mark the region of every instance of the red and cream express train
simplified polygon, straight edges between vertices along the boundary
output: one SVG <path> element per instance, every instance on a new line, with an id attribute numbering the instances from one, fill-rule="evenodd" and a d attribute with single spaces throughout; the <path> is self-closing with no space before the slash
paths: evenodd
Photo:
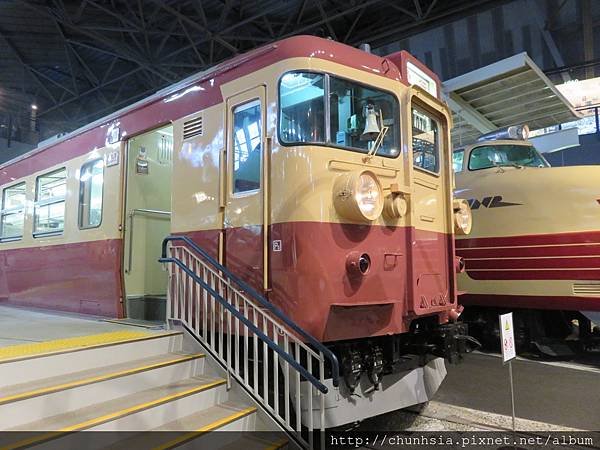
<path id="1" fill-rule="evenodd" d="M 465 204 L 453 204 L 449 111 L 439 99 L 439 79 L 405 51 L 382 58 L 329 40 L 312 37 L 293 37 L 245 54 L 171 87 L 0 167 L 2 197 L 0 259 L 0 294 L 6 303 L 113 317 L 131 316 L 138 306 L 160 301 L 166 290 L 167 276 L 158 263 L 162 239 L 173 233 L 187 236 L 256 288 L 308 333 L 331 346 L 341 359 L 349 387 L 354 389 L 369 360 L 384 365 L 386 373 L 400 373 L 406 354 L 455 355 L 464 328 L 448 320 L 457 315 L 453 229 L 468 230 L 470 217 Z M 424 392 L 434 393 L 446 370 L 436 360 L 422 360 L 432 378 Z M 426 398 L 388 398 L 377 412 L 398 408 Z M 416 381 L 396 375 L 397 385 Z M 270 171 L 263 173 L 267 158 Z"/>
<path id="2" fill-rule="evenodd" d="M 457 236 L 457 254 L 464 259 L 466 271 L 458 276 L 461 303 L 466 306 L 464 318 L 471 324 L 482 324 L 479 330 L 481 339 L 492 344 L 499 336 L 497 313 L 514 310 L 518 342 L 524 348 L 531 343 L 552 354 L 548 338 L 564 338 L 572 335 L 571 320 L 578 319 L 580 336 L 590 338 L 592 330 L 590 320 L 600 325 L 600 177 L 600 168 L 596 166 L 552 167 L 527 139 L 527 126 L 516 126 L 481 138 L 478 142 L 454 151 L 454 167 L 456 174 L 456 196 L 469 200 L 473 213 L 473 227 L 470 236 Z"/>

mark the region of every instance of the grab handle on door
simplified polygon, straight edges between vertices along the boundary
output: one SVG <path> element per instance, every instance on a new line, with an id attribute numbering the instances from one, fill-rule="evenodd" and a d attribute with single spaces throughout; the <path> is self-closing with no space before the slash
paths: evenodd
<path id="1" fill-rule="evenodd" d="M 167 211 L 156 210 L 150 209 L 145 209 L 133 209 L 128 215 L 129 223 L 128 227 L 129 237 L 128 262 L 125 271 L 126 274 L 130 273 L 132 268 L 132 260 L 134 229 L 134 217 L 137 215 L 146 215 L 171 216 L 171 212 Z"/>

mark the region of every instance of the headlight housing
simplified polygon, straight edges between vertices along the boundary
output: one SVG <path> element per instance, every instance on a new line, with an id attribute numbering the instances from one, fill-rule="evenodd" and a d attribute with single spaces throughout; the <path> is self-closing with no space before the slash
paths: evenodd
<path id="1" fill-rule="evenodd" d="M 454 215 L 454 229 L 456 234 L 468 235 L 471 231 L 473 222 L 471 209 L 467 201 L 463 199 L 454 199 L 453 203 Z"/>
<path id="2" fill-rule="evenodd" d="M 335 181 L 333 192 L 333 200 L 334 206 L 338 214 L 348 219 L 360 221 L 373 221 L 380 217 L 382 212 L 384 203 L 383 192 L 379 181 L 376 175 L 368 170 L 348 173 L 340 175 Z"/>

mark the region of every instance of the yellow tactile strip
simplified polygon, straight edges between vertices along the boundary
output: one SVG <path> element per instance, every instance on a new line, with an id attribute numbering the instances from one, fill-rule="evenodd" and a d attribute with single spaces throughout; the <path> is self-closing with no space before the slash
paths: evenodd
<path id="1" fill-rule="evenodd" d="M 257 407 L 249 407 L 235 412 L 229 416 L 218 420 L 191 432 L 183 434 L 183 435 L 153 449 L 154 450 L 166 450 L 174 448 L 211 431 L 213 431 L 257 411 Z"/>
<path id="2" fill-rule="evenodd" d="M 0 361 L 16 359 L 20 359 L 25 357 L 49 353 L 55 353 L 67 350 L 99 346 L 120 342 L 147 338 L 154 335 L 146 331 L 118 331 L 89 335 L 32 343 L 22 344 L 4 347 L 0 347 Z"/>
<path id="3" fill-rule="evenodd" d="M 0 398 L 0 405 L 11 402 L 31 398 L 37 396 L 51 393 L 99 382 L 110 380 L 116 378 L 135 374 L 176 364 L 201 358 L 205 356 L 204 354 L 191 354 L 189 355 L 175 356 L 171 359 L 151 364 L 144 365 L 125 370 L 108 373 L 98 376 L 84 378 L 67 383 L 54 385 Z"/>
<path id="4" fill-rule="evenodd" d="M 38 436 L 26 439 L 1 447 L 0 450 L 15 450 L 41 444 L 47 441 L 52 440 L 72 432 L 84 430 L 104 423 L 172 401 L 222 385 L 227 381 L 223 379 L 217 379 L 199 386 L 136 405 L 79 423 L 65 427 L 56 431 L 51 431 Z"/>

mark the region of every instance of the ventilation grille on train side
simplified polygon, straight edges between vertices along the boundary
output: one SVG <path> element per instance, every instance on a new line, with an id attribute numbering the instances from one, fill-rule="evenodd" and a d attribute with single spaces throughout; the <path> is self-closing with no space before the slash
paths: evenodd
<path id="1" fill-rule="evenodd" d="M 600 296 L 600 283 L 573 283 L 573 294 L 577 295 L 588 296 Z"/>
<path id="2" fill-rule="evenodd" d="M 183 130 L 183 139 L 185 140 L 195 136 L 203 136 L 203 120 L 201 115 L 195 118 L 188 121 L 184 123 Z"/>

